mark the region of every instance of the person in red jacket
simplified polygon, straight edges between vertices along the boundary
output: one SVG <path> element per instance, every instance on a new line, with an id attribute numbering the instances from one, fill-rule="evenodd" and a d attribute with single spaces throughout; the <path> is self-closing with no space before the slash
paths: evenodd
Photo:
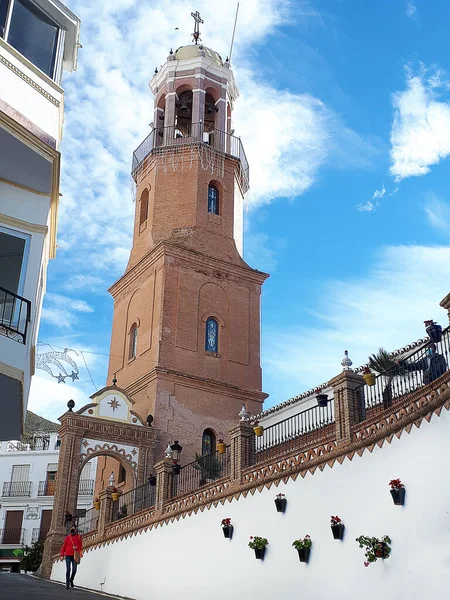
<path id="1" fill-rule="evenodd" d="M 81 556 L 82 546 L 82 538 L 78 533 L 76 527 L 72 525 L 69 535 L 66 536 L 60 554 L 62 560 L 65 556 L 66 564 L 66 589 L 69 589 L 69 584 L 73 589 L 74 585 L 74 580 L 77 570 L 77 564 L 74 559 L 74 554 L 76 550 Z"/>

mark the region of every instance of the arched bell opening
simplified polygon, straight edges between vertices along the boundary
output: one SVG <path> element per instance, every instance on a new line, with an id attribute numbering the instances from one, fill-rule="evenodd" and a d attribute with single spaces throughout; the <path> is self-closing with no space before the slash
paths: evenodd
<path id="1" fill-rule="evenodd" d="M 218 109 L 216 103 L 216 99 L 211 93 L 207 91 L 205 95 L 204 122 L 204 137 L 203 141 L 208 144 L 215 145 L 218 141 L 217 134 L 216 130 L 218 129 L 217 122 Z"/>
<path id="2" fill-rule="evenodd" d="M 192 136 L 192 125 L 193 103 L 193 94 L 192 90 L 185 90 L 179 94 L 175 109 L 175 138 L 188 137 Z"/>

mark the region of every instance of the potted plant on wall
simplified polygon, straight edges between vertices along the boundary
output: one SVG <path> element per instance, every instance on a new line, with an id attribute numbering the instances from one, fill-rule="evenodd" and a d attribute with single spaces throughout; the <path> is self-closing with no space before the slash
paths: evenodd
<path id="1" fill-rule="evenodd" d="M 266 547 L 269 543 L 267 539 L 262 537 L 256 536 L 250 536 L 250 541 L 247 545 L 252 549 L 254 549 L 256 559 L 264 560 L 265 553 Z"/>
<path id="2" fill-rule="evenodd" d="M 234 529 L 230 518 L 226 518 L 222 519 L 221 524 L 224 535 L 225 538 L 232 539 L 233 531 Z"/>
<path id="3" fill-rule="evenodd" d="M 119 500 L 120 494 L 116 487 L 112 487 L 111 490 L 112 493 L 111 494 L 112 499 L 114 502 Z"/>
<path id="4" fill-rule="evenodd" d="M 437 343 L 442 340 L 442 327 L 438 324 L 432 320 L 424 321 L 427 334 L 431 342 Z"/>
<path id="5" fill-rule="evenodd" d="M 317 403 L 319 407 L 326 407 L 328 403 L 328 395 L 323 393 L 320 393 L 316 395 L 316 397 Z"/>
<path id="6" fill-rule="evenodd" d="M 226 451 L 226 445 L 223 439 L 221 438 L 219 438 L 217 445 L 217 449 L 219 453 L 220 454 L 224 454 Z"/>
<path id="7" fill-rule="evenodd" d="M 100 501 L 98 497 L 96 497 L 94 501 L 93 505 L 96 510 L 99 510 L 100 508 Z"/>
<path id="8" fill-rule="evenodd" d="M 287 499 L 286 499 L 284 494 L 280 493 L 279 495 L 278 493 L 275 499 L 275 503 L 277 512 L 284 513 L 286 508 L 287 503 Z"/>
<path id="9" fill-rule="evenodd" d="M 368 567 L 370 563 L 376 562 L 378 558 L 385 559 L 389 558 L 391 551 L 391 547 L 388 545 L 392 543 L 389 536 L 386 535 L 381 538 L 381 540 L 375 537 L 359 536 L 356 540 L 361 548 L 365 547 L 365 551 L 366 561 L 364 561 L 364 566 Z"/>
<path id="10" fill-rule="evenodd" d="M 374 373 L 372 373 L 370 369 L 367 365 L 363 370 L 363 377 L 365 381 L 368 386 L 374 386 L 376 381 Z"/>
<path id="11" fill-rule="evenodd" d="M 253 430 L 255 434 L 256 437 L 261 437 L 263 434 L 263 429 L 264 429 L 262 425 L 260 425 L 258 420 L 255 420 L 253 423 Z"/>
<path id="12" fill-rule="evenodd" d="M 299 539 L 294 541 L 292 546 L 296 548 L 298 552 L 300 562 L 309 563 L 310 551 L 312 543 L 310 536 L 306 535 L 303 539 Z"/>
<path id="13" fill-rule="evenodd" d="M 343 540 L 345 526 L 341 519 L 337 516 L 331 516 L 331 527 L 334 539 Z"/>
<path id="14" fill-rule="evenodd" d="M 390 492 L 393 499 L 394 504 L 403 506 L 405 499 L 405 488 L 400 479 L 394 479 L 389 482 L 390 488 L 391 486 Z"/>

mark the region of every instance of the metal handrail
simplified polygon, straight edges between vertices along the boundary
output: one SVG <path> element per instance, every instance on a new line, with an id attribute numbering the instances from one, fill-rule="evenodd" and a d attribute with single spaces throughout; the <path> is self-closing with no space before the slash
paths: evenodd
<path id="1" fill-rule="evenodd" d="M 231 450 L 231 446 L 226 446 L 224 453 L 218 451 L 201 457 L 181 467 L 175 466 L 171 476 L 171 482 L 170 489 L 172 498 L 187 493 L 191 492 L 218 479 L 228 476 L 230 472 Z"/>
<path id="2" fill-rule="evenodd" d="M 450 367 L 450 326 L 442 331 L 442 340 L 435 343 L 436 353 L 442 357 L 434 361 L 435 367 L 429 362 L 427 350 L 432 342 L 426 340 L 421 347 L 406 356 L 393 356 L 392 360 L 397 362 L 396 366 L 383 372 L 376 374 L 374 387 L 364 383 L 361 387 L 364 391 L 366 410 L 377 408 L 389 409 L 397 400 L 430 383 L 448 371 Z"/>
<path id="3" fill-rule="evenodd" d="M 0 286 L 0 334 L 20 343 L 25 344 L 28 330 L 28 325 L 31 320 L 31 302 L 9 290 Z"/>
<path id="4" fill-rule="evenodd" d="M 151 485 L 147 483 L 130 490 L 121 495 L 113 513 L 113 520 L 117 520 L 123 518 L 133 515 L 138 512 L 149 509 L 154 507 L 156 502 L 156 485 Z"/>
<path id="5" fill-rule="evenodd" d="M 228 155 L 240 160 L 244 177 L 248 186 L 249 176 L 249 165 L 241 139 L 225 131 L 214 128 L 205 131 L 205 124 L 204 122 L 190 124 L 164 127 L 155 127 L 150 133 L 136 149 L 133 154 L 132 169 L 132 175 L 148 155 L 156 148 L 169 147 L 176 147 L 200 143 L 214 148 Z"/>

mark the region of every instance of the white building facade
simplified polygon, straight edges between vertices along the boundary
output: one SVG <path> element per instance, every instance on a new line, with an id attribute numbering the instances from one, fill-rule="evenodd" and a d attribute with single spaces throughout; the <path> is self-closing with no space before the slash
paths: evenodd
<path id="1" fill-rule="evenodd" d="M 8 409 L 0 423 L 0 440 L 19 439 L 21 434 L 28 400 L 31 378 L 34 372 L 35 350 L 45 287 L 48 259 L 55 257 L 60 174 L 60 159 L 59 148 L 62 137 L 64 106 L 64 94 L 60 84 L 63 69 L 73 71 L 76 67 L 80 21 L 58 0 L 1 0 L 0 5 L 0 396 Z"/>
<path id="2" fill-rule="evenodd" d="M 55 489 L 55 482 L 58 469 L 60 443 L 57 433 L 40 433 L 23 442 L 13 441 L 0 443 L 0 568 L 17 568 L 21 557 L 14 557 L 13 550 L 29 545 L 37 541 L 44 541 L 50 526 Z M 96 466 L 96 458 L 85 466 L 80 477 L 78 493 L 77 513 L 83 514 L 84 511 L 92 507 Z"/>

